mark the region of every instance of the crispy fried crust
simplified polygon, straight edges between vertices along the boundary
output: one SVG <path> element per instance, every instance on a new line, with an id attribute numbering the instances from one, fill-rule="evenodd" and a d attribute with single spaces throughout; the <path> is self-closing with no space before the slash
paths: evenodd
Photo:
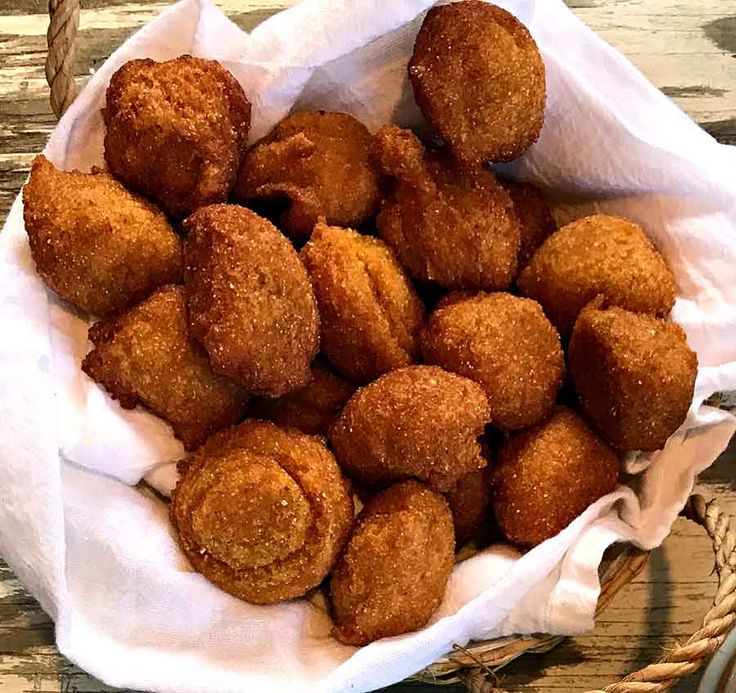
<path id="1" fill-rule="evenodd" d="M 209 439 L 193 458 L 172 497 L 170 512 L 182 549 L 194 568 L 221 589 L 249 602 L 264 604 L 301 596 L 321 582 L 331 569 L 350 532 L 353 522 L 353 506 L 349 488 L 332 455 L 318 437 L 305 435 L 293 429 L 282 429 L 268 422 L 247 421 L 237 427 L 223 431 Z"/>
<path id="2" fill-rule="evenodd" d="M 159 286 L 180 280 L 182 271 L 181 243 L 162 212 L 139 196 L 131 193 L 107 173 L 97 171 L 88 175 L 78 171 L 62 172 L 42 155 L 34 159 L 29 181 L 23 189 L 24 219 L 32 254 L 38 273 L 59 296 L 84 311 L 100 316 L 105 316 L 137 303 Z"/>
<path id="3" fill-rule="evenodd" d="M 372 498 L 359 516 L 357 525 L 332 574 L 330 587 L 335 623 L 332 634 L 344 644 L 363 645 L 380 638 L 397 635 L 423 627 L 441 603 L 453 564 L 454 537 L 451 514 L 443 497 L 417 481 L 405 481 L 396 484 Z"/>
<path id="4" fill-rule="evenodd" d="M 367 383 L 384 373 L 411 364 L 417 352 L 415 335 L 424 317 L 423 305 L 390 248 L 379 239 L 362 235 L 351 230 L 327 226 L 320 223 L 316 227 L 309 243 L 302 249 L 301 257 L 309 273 L 318 303 L 321 317 L 323 351 L 334 367 L 351 380 L 360 383 Z"/>
<path id="5" fill-rule="evenodd" d="M 225 200 L 234 183 L 241 155 L 245 147 L 250 123 L 251 107 L 242 88 L 232 75 L 218 63 L 185 55 L 175 59 L 159 63 L 149 59 L 128 61 L 114 74 L 108 88 L 104 116 L 107 129 L 104 144 L 106 161 L 110 171 L 126 185 L 152 199 L 174 218 L 183 218 L 199 207 Z"/>
<path id="6" fill-rule="evenodd" d="M 327 223 L 339 226 L 361 226 L 376 214 L 380 200 L 380 176 L 371 154 L 371 135 L 364 125 L 348 114 L 320 111 L 296 113 L 285 118 L 265 137 L 250 149 L 243 158 L 235 189 L 236 195 L 243 201 L 286 198 L 288 205 L 278 219 L 279 227 L 294 240 L 307 240 L 319 217 L 324 217 Z"/>
<path id="7" fill-rule="evenodd" d="M 199 210 L 184 222 L 189 234 L 185 242 L 185 285 L 191 334 L 206 348 L 215 371 L 228 376 L 252 393 L 277 397 L 304 386 L 310 379 L 309 367 L 319 348 L 319 318 L 316 301 L 305 269 L 288 240 L 269 222 L 247 209 L 234 205 L 213 205 Z"/>
<path id="8" fill-rule="evenodd" d="M 460 159 L 468 161 L 488 160 L 503 161 L 514 159 L 525 153 L 537 139 L 543 125 L 546 91 L 544 64 L 536 44 L 524 25 L 503 9 L 479 0 L 467 0 L 430 9 L 416 39 L 408 70 L 416 101 L 425 116 Z"/>
<path id="9" fill-rule="evenodd" d="M 500 529 L 510 542 L 523 546 L 532 547 L 557 534 L 599 498 L 615 489 L 620 465 L 618 458 L 610 448 L 600 440 L 581 418 L 568 409 L 560 407 L 551 417 L 537 427 L 511 434 L 501 448 L 493 477 L 493 507 Z"/>
<path id="10" fill-rule="evenodd" d="M 459 478 L 456 483 L 445 495 L 447 501 L 452 514 L 456 543 L 460 545 L 476 537 L 489 521 L 491 498 L 492 468 L 488 467 L 468 473 Z"/>
<path id="11" fill-rule="evenodd" d="M 490 404 L 493 424 L 505 430 L 522 428 L 538 423 L 549 413 L 564 379 L 564 358 L 559 336 L 536 302 L 506 293 L 480 294 L 468 297 L 449 295 L 433 313 L 422 332 L 420 341 L 425 362 L 432 363 L 476 381 L 484 388 Z"/>
<path id="12" fill-rule="evenodd" d="M 206 354 L 187 334 L 185 303 L 181 287 L 169 286 L 160 289 L 145 301 L 114 319 L 95 323 L 88 336 L 95 346 L 83 361 L 82 369 L 126 408 L 133 408 L 139 401 L 171 424 L 175 434 L 189 450 L 196 448 L 212 433 L 237 421 L 245 408 L 246 394 L 230 381 L 212 372 Z"/>
<path id="13" fill-rule="evenodd" d="M 502 181 L 501 184 L 511 198 L 515 212 L 520 224 L 520 245 L 518 257 L 518 267 L 523 269 L 545 239 L 557 230 L 557 226 L 549 206 L 541 190 L 532 184 L 507 181 Z"/>
<path id="14" fill-rule="evenodd" d="M 539 302 L 564 339 L 569 337 L 577 315 L 586 304 L 598 295 L 604 295 L 609 304 L 637 312 L 663 316 L 671 310 L 675 297 L 675 280 L 663 258 L 639 226 L 625 218 L 602 215 L 593 215 L 575 221 L 560 229 L 545 241 L 519 276 L 518 285 L 522 294 Z"/>
<path id="15" fill-rule="evenodd" d="M 411 131 L 387 125 L 375 137 L 376 156 L 383 170 L 393 181 L 393 192 L 383 201 L 377 221 L 380 236 L 392 249 L 412 277 L 424 281 L 432 281 L 448 289 L 495 290 L 507 288 L 515 278 L 520 238 L 520 229 L 511 200 L 490 171 L 480 166 L 458 167 L 441 153 L 428 153 Z"/>
<path id="16" fill-rule="evenodd" d="M 437 490 L 449 490 L 462 474 L 487 466 L 477 441 L 489 419 L 488 401 L 480 386 L 470 380 L 447 372 L 435 366 L 410 366 L 389 373 L 358 391 L 350 400 L 330 431 L 330 441 L 342 469 L 360 484 L 375 487 L 394 481 L 412 477 L 425 481 Z"/>
<path id="17" fill-rule="evenodd" d="M 687 344 L 685 333 L 678 325 L 649 316 L 636 314 L 615 307 L 604 310 L 600 308 L 600 301 L 594 301 L 579 314 L 570 342 L 568 358 L 572 379 L 583 411 L 606 441 L 619 450 L 654 450 L 662 448 L 668 438 L 684 420 L 692 400 L 697 368 L 697 357 Z"/>

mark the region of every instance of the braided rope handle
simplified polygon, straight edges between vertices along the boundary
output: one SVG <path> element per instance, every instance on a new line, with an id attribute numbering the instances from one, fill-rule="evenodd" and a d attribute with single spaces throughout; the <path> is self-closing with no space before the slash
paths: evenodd
<path id="1" fill-rule="evenodd" d="M 50 88 L 50 103 L 55 116 L 60 117 L 71 104 L 75 97 L 74 69 L 75 49 L 75 39 L 79 23 L 80 9 L 80 0 L 49 0 L 48 7 L 50 18 L 50 22 L 47 34 L 48 51 L 45 68 L 46 79 Z"/>

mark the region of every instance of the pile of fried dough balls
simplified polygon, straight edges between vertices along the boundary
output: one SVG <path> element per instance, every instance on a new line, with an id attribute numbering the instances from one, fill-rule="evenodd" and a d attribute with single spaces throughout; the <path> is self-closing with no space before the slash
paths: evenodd
<path id="1" fill-rule="evenodd" d="M 63 172 L 39 155 L 24 190 L 25 222 L 37 270 L 50 288 L 80 311 L 96 316 L 82 370 L 127 409 L 141 404 L 167 421 L 188 452 L 169 512 L 190 565 L 220 588 L 255 605 L 297 598 L 326 582 L 336 639 L 355 646 L 423 627 L 440 605 L 458 546 L 502 537 L 526 550 L 555 535 L 618 482 L 621 451 L 660 449 L 686 416 L 692 398 L 697 362 L 680 327 L 666 320 L 675 298 L 674 276 L 640 226 L 624 218 L 596 214 L 558 228 L 541 191 L 529 184 L 497 180 L 489 164 L 521 157 L 537 139 L 544 121 L 545 73 L 539 50 L 525 27 L 506 11 L 477 0 L 467 0 L 430 9 L 420 29 L 407 70 L 417 103 L 438 138 L 430 143 L 393 124 L 373 134 L 349 114 L 319 111 L 290 114 L 250 148 L 246 148 L 252 109 L 241 85 L 217 62 L 183 56 L 171 61 L 131 60 L 114 74 L 106 94 L 105 170 Z"/>

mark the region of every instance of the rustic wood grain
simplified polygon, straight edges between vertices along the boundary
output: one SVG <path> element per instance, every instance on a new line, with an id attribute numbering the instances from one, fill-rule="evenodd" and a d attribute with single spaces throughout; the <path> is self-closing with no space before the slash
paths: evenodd
<path id="1" fill-rule="evenodd" d="M 506 668 L 504 684 L 519 693 L 550 691 L 580 692 L 606 685 L 623 674 L 658 658 L 664 648 L 687 638 L 696 630 L 714 592 L 711 550 L 702 530 L 680 519 L 661 549 L 655 551 L 645 572 L 621 591 L 598 621 L 594 633 L 572 639 L 548 654 L 525 657 Z M 724 142 L 736 142 L 736 4 L 720 0 L 568 0 L 575 12 L 605 39 L 624 52 L 656 85 L 715 137 Z M 55 122 L 50 110 L 43 69 L 47 20 L 45 0 L 0 0 L 0 224 L 26 176 L 33 155 L 42 147 Z M 26 593 L 5 565 L 0 562 L 0 693 L 76 691 L 93 693 L 111 690 L 59 656 L 54 645 L 52 622 Z M 75 75 L 79 86 L 116 46 L 169 3 L 122 0 L 83 0 Z M 723 507 L 736 512 L 736 444 L 702 477 L 698 490 L 707 497 L 718 496 Z M 216 3 L 247 31 L 278 9 L 294 4 L 294 0 L 223 0 Z M 693 676 L 673 689 L 679 693 L 693 693 L 698 679 Z M 394 687 L 394 691 L 417 689 L 418 685 Z"/>

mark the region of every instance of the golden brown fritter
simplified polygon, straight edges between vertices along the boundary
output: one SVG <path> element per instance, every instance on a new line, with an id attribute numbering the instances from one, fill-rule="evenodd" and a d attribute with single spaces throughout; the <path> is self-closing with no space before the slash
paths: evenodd
<path id="1" fill-rule="evenodd" d="M 390 249 L 381 240 L 352 231 L 319 223 L 316 227 L 309 243 L 302 249 L 301 257 L 309 273 L 319 307 L 322 331 L 322 346 L 325 354 L 336 369 L 355 382 L 367 383 L 386 372 L 411 364 L 417 352 L 415 335 L 424 317 L 424 308 L 409 280 Z"/>
<path id="2" fill-rule="evenodd" d="M 249 602 L 263 604 L 299 597 L 318 585 L 330 571 L 350 532 L 353 522 L 353 506 L 349 488 L 332 455 L 318 437 L 305 435 L 293 429 L 282 429 L 268 422 L 247 421 L 239 426 L 216 434 L 196 453 L 172 496 L 170 512 L 183 551 L 195 569 L 223 590 Z"/>
<path id="3" fill-rule="evenodd" d="M 360 484 L 375 487 L 398 480 L 414 477 L 441 491 L 450 489 L 461 475 L 487 466 L 477 441 L 489 419 L 488 402 L 482 388 L 470 380 L 447 372 L 435 366 L 411 366 L 388 373 L 361 389 L 352 397 L 330 431 L 330 440 L 337 459 L 344 471 Z"/>
<path id="4" fill-rule="evenodd" d="M 59 296 L 84 311 L 100 316 L 106 316 L 136 303 L 160 286 L 180 280 L 182 271 L 181 243 L 178 237 L 160 210 L 142 198 L 129 192 L 109 174 L 99 171 L 89 174 L 60 171 L 42 155 L 34 159 L 29 180 L 23 189 L 24 219 L 32 254 L 38 273 Z"/>
<path id="5" fill-rule="evenodd" d="M 251 107 L 242 88 L 232 75 L 218 63 L 186 55 L 163 63 L 144 58 L 127 62 L 112 76 L 107 92 L 106 107 L 103 112 L 107 130 L 104 142 L 105 159 L 111 172 L 126 185 L 155 201 L 173 218 L 183 218 L 201 206 L 224 201 L 234 184 L 241 155 L 245 147 L 250 124 Z"/>
<path id="6" fill-rule="evenodd" d="M 459 478 L 454 486 L 444 494 L 452 514 L 455 534 L 457 544 L 461 545 L 477 536 L 489 521 L 491 500 L 492 468 L 488 467 L 466 474 Z"/>
<path id="7" fill-rule="evenodd" d="M 408 70 L 416 101 L 425 116 L 460 159 L 468 161 L 488 160 L 503 161 L 514 159 L 525 153 L 537 139 L 543 126 L 546 94 L 545 67 L 536 44 L 524 25 L 503 9 L 479 0 L 464 1 L 433 8 L 428 12 L 417 37 Z"/>
<path id="8" fill-rule="evenodd" d="M 492 173 L 481 166 L 458 167 L 441 153 L 425 152 L 421 143 L 411 131 L 387 125 L 376 136 L 375 143 L 377 158 L 384 172 L 393 178 L 393 191 L 383 202 L 376 222 L 380 236 L 392 249 L 412 277 L 424 281 L 432 281 L 448 289 L 495 290 L 507 288 L 515 278 L 520 238 L 520 230 L 510 197 L 497 182 Z"/>
<path id="9" fill-rule="evenodd" d="M 433 312 L 422 332 L 420 341 L 425 362 L 432 363 L 476 381 L 484 388 L 490 404 L 493 424 L 505 430 L 523 428 L 540 422 L 551 409 L 564 378 L 564 358 L 559 336 L 535 301 L 500 292 L 466 297 L 451 295 Z"/>
<path id="10" fill-rule="evenodd" d="M 245 208 L 235 205 L 213 205 L 199 210 L 183 223 L 189 233 L 184 245 L 185 263 L 185 286 L 191 335 L 205 346 L 215 371 L 228 376 L 252 393 L 277 397 L 306 385 L 310 377 L 309 367 L 319 348 L 319 318 L 316 301 L 305 269 L 292 245 L 271 223 Z"/>
<path id="11" fill-rule="evenodd" d="M 109 392 L 125 408 L 133 408 L 140 402 L 170 423 L 176 435 L 189 451 L 196 448 L 212 433 L 237 421 L 245 408 L 246 394 L 232 382 L 213 373 L 204 350 L 188 336 L 186 321 L 186 310 L 182 287 L 168 286 L 159 290 L 142 303 L 114 319 L 98 322 L 90 329 L 89 338 L 95 346 L 84 359 L 82 369 Z"/>
<path id="12" fill-rule="evenodd" d="M 688 346 L 684 332 L 678 325 L 646 315 L 637 314 L 615 307 L 603 310 L 598 299 L 584 309 L 577 319 L 570 342 L 568 356 L 571 376 L 583 411 L 607 442 L 619 450 L 656 450 L 662 448 L 668 438 L 684 421 L 692 400 L 697 368 L 697 356 Z"/>
<path id="13" fill-rule="evenodd" d="M 311 379 L 304 387 L 277 399 L 260 397 L 252 399 L 247 414 L 254 418 L 269 420 L 281 426 L 292 427 L 308 434 L 326 435 L 329 428 L 355 390 L 354 386 L 338 376 L 322 363 L 314 361 L 311 368 Z"/>
<path id="14" fill-rule="evenodd" d="M 620 465 L 618 458 L 610 448 L 598 438 L 582 419 L 570 410 L 560 407 L 546 421 L 534 428 L 511 434 L 501 448 L 497 465 L 493 474 L 493 508 L 501 530 L 508 540 L 521 546 L 532 547 L 559 533 L 595 501 L 615 489 Z"/>
<path id="15" fill-rule="evenodd" d="M 397 635 L 423 627 L 441 603 L 453 565 L 454 536 L 451 514 L 443 497 L 420 483 L 411 480 L 398 483 L 372 498 L 359 515 L 356 527 L 332 574 L 330 587 L 335 623 L 332 633 L 340 642 L 353 645 L 364 645 L 380 638 Z"/>
<path id="16" fill-rule="evenodd" d="M 286 201 L 286 207 L 278 219 L 279 228 L 296 241 L 308 239 L 318 218 L 324 217 L 327 223 L 339 226 L 361 226 L 376 214 L 380 200 L 380 175 L 371 155 L 371 135 L 364 125 L 348 114 L 319 111 L 296 113 L 279 122 L 271 132 L 248 151 L 242 161 L 235 189 L 237 197 L 246 202 L 268 199 Z"/>
<path id="17" fill-rule="evenodd" d="M 539 302 L 564 339 L 569 337 L 577 315 L 588 302 L 600 294 L 611 304 L 637 312 L 663 316 L 671 310 L 675 297 L 675 280 L 663 258 L 639 226 L 627 219 L 604 215 L 593 215 L 575 221 L 563 227 L 544 242 L 525 269 L 519 275 L 518 285 L 522 294 Z"/>
<path id="18" fill-rule="evenodd" d="M 521 237 L 518 258 L 518 267 L 523 269 L 546 238 L 557 230 L 557 226 L 549 206 L 541 190 L 532 184 L 507 181 L 502 181 L 501 184 L 511 198 L 515 212 L 519 221 Z"/>

